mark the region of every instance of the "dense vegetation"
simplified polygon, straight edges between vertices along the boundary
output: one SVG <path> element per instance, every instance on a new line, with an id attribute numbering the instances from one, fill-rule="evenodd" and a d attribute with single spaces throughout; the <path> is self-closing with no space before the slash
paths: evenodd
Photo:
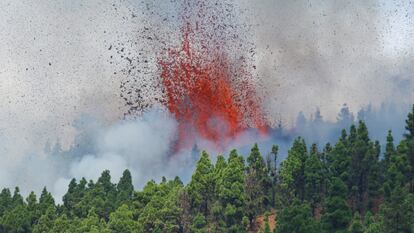
<path id="1" fill-rule="evenodd" d="M 198 161 L 190 182 L 185 186 L 178 177 L 173 180 L 164 179 L 159 183 L 150 180 L 141 191 L 134 191 L 130 173 L 127 169 L 117 184 L 112 183 L 109 171 L 104 171 L 99 179 L 95 182 L 82 179 L 80 181 L 72 180 L 64 197 L 62 205 L 56 205 L 52 196 L 45 188 L 38 200 L 33 192 L 24 200 L 16 187 L 13 193 L 8 189 L 3 189 L 0 195 L 0 232 L 126 232 L 241 232 L 252 231 L 289 233 L 336 232 L 360 232 L 373 233 L 414 232 L 414 106 L 406 121 L 406 133 L 403 140 L 395 147 L 391 131 L 388 135 L 385 150 L 382 154 L 379 143 L 371 140 L 365 122 L 359 122 L 358 126 L 351 126 L 348 133 L 345 129 L 335 145 L 328 144 L 320 151 L 315 144 L 308 147 L 303 139 L 297 137 L 282 164 L 277 162 L 278 147 L 274 146 L 268 155 L 262 156 L 257 145 L 253 146 L 249 155 L 245 158 L 233 150 L 228 157 L 218 156 L 215 165 L 211 162 L 210 157 L 206 152 L 202 152 Z M 264 224 L 257 224 L 258 216 L 269 216 L 276 219 L 276 229 L 269 224 L 269 217 L 265 217 Z"/>

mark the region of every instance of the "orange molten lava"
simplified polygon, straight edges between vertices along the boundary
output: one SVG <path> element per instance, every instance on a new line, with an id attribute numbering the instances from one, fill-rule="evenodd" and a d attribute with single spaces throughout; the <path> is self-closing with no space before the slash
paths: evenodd
<path id="1" fill-rule="evenodd" d="M 241 83 L 236 84 L 232 82 L 232 65 L 218 46 L 195 45 L 190 37 L 194 34 L 187 26 L 183 31 L 183 41 L 181 49 L 168 49 L 167 58 L 159 61 L 161 69 L 161 80 L 165 89 L 166 99 L 166 106 L 179 122 L 179 135 L 178 148 L 193 146 L 194 138 L 198 136 L 211 142 L 220 147 L 236 137 L 240 133 L 248 128 L 255 128 L 265 133 L 266 127 L 263 115 L 257 103 L 255 93 L 250 86 Z M 248 95 L 241 93 L 249 93 Z"/>

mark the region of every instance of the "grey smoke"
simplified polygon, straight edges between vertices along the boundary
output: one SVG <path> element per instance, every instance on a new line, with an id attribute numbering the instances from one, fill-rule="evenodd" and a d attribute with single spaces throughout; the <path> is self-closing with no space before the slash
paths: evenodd
<path id="1" fill-rule="evenodd" d="M 243 0 L 241 5 L 250 8 L 250 21 L 255 23 L 253 29 L 258 50 L 258 66 L 262 75 L 267 103 L 266 107 L 272 116 L 281 115 L 292 119 L 300 110 L 309 116 L 318 106 L 329 120 L 334 120 L 338 108 L 346 102 L 354 112 L 369 104 L 378 109 L 382 102 L 394 102 L 402 105 L 411 104 L 414 100 L 414 79 L 412 74 L 414 47 L 411 38 L 414 32 L 414 9 L 412 1 L 386 1 L 379 0 L 357 1 L 292 1 L 264 0 L 259 3 Z"/>
<path id="2" fill-rule="evenodd" d="M 122 120 L 126 110 L 119 96 L 119 84 L 123 77 L 118 71 L 123 61 L 119 57 L 109 58 L 113 53 L 108 47 L 116 41 L 127 41 L 136 34 L 137 23 L 142 19 L 131 20 L 132 13 L 138 16 L 147 3 L 157 6 L 161 12 L 175 13 L 173 1 L 134 1 L 110 0 L 96 1 L 2 0 L 0 4 L 0 118 L 0 188 L 18 185 L 26 192 L 32 189 L 38 191 L 46 184 L 57 197 L 65 192 L 68 180 L 73 177 L 95 179 L 103 169 L 110 169 L 115 182 L 124 168 L 132 169 L 136 187 L 141 187 L 148 179 L 181 175 L 188 180 L 194 161 L 190 151 L 183 151 L 181 156 L 170 157 L 170 146 L 175 139 L 175 120 L 159 112 L 150 112 L 135 120 L 128 121 Z M 265 100 L 266 113 L 276 126 L 280 119 L 288 133 L 268 140 L 259 138 L 254 132 L 247 132 L 221 151 L 214 151 L 210 143 L 199 141 L 200 148 L 210 148 L 213 155 L 236 146 L 246 155 L 251 142 L 259 140 L 265 154 L 272 143 L 281 144 L 283 157 L 294 136 L 303 135 L 309 144 L 335 140 L 339 129 L 349 126 L 353 121 L 336 121 L 338 111 L 346 102 L 355 120 L 362 118 L 366 121 L 373 137 L 383 142 L 388 129 L 392 129 L 397 140 L 402 135 L 405 116 L 414 100 L 414 62 L 413 58 L 414 8 L 410 1 L 304 1 L 263 0 L 259 1 L 237 0 L 234 4 L 240 9 L 240 20 L 250 25 L 251 39 L 257 47 L 256 61 L 261 85 L 256 89 Z M 320 108 L 322 119 L 315 117 L 315 109 Z M 303 111 L 302 121 L 296 121 L 297 115 Z M 162 33 L 168 33 L 170 28 L 162 28 Z M 175 26 L 172 21 L 167 26 Z"/>
<path id="3" fill-rule="evenodd" d="M 39 191 L 43 186 L 47 186 L 52 193 L 59 198 L 66 192 L 68 182 L 73 178 L 80 179 L 84 177 L 88 180 L 96 180 L 104 169 L 110 170 L 114 183 L 118 180 L 125 169 L 131 169 L 135 186 L 140 189 L 150 179 L 160 180 L 162 176 L 173 178 L 179 175 L 187 178 L 195 159 L 191 157 L 191 150 L 181 152 L 173 158 L 171 148 L 176 138 L 176 132 L 177 123 L 167 112 L 159 110 L 153 110 L 144 114 L 141 118 L 133 120 L 123 120 L 106 127 L 95 123 L 93 127 L 85 128 L 82 134 L 76 137 L 75 143 L 69 150 L 62 150 L 59 144 L 51 145 L 45 149 L 44 158 L 39 154 L 26 155 L 19 161 L 15 167 L 10 167 L 11 161 L 5 160 L 0 166 L 0 171 L 5 172 L 0 177 L 4 179 L 0 180 L 2 187 L 12 187 L 19 184 L 25 194 L 31 190 Z M 77 120 L 89 124 L 92 119 L 85 118 Z"/>
<path id="4" fill-rule="evenodd" d="M 70 155 L 65 174 L 55 181 L 53 192 L 60 196 L 65 192 L 68 181 L 73 177 L 79 179 L 83 177 L 95 180 L 99 177 L 102 171 L 106 169 L 110 170 L 115 183 L 120 177 L 124 169 L 130 169 L 132 173 L 135 186 L 139 188 L 148 181 L 152 179 L 158 180 L 163 176 L 170 178 L 178 175 L 182 175 L 188 171 L 184 170 L 192 160 L 188 160 L 188 154 L 182 154 L 182 156 L 175 158 L 171 158 L 171 146 L 175 139 L 176 129 L 177 125 L 174 119 L 164 112 L 155 110 L 144 114 L 139 120 L 128 120 L 119 122 L 107 128 L 103 128 L 99 129 L 92 139 L 93 143 L 88 143 L 95 147 L 91 153 L 86 153 L 81 151 L 76 153 L 74 149 Z M 81 143 L 77 148 L 81 148 L 89 145 Z"/>

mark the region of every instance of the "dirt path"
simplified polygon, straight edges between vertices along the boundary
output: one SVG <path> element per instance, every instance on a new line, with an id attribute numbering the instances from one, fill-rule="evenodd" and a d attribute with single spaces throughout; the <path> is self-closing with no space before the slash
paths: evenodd
<path id="1" fill-rule="evenodd" d="M 256 233 L 260 232 L 260 230 L 265 228 L 265 215 L 259 215 L 256 219 L 253 225 L 249 231 L 247 232 L 250 233 Z M 272 211 L 268 218 L 270 229 L 272 233 L 275 228 L 276 226 L 276 216 L 275 211 Z"/>

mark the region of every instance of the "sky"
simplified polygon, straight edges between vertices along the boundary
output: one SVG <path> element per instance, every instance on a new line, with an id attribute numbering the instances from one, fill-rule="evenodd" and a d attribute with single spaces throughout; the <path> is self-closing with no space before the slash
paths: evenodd
<path id="1" fill-rule="evenodd" d="M 149 9 L 172 15 L 176 14 L 175 1 L 95 0 L 84 1 L 80 0 L 1 0 L 0 5 L 0 72 L 0 157 L 2 161 L 0 187 L 17 182 L 29 188 L 39 188 L 44 177 L 37 178 L 34 182 L 26 177 L 16 177 L 17 169 L 25 169 L 31 161 L 49 161 L 45 148 L 58 142 L 62 150 L 72 150 L 79 135 L 87 134 L 79 122 L 93 122 L 90 127 L 99 136 L 92 136 L 98 141 L 122 123 L 126 109 L 120 95 L 120 84 L 125 78 L 121 72 L 123 61 L 108 48 L 120 42 L 126 43 L 138 34 L 143 22 L 156 23 L 157 18 L 147 19 L 143 11 Z M 331 1 L 233 0 L 235 8 L 239 13 L 239 20 L 249 27 L 249 36 L 256 49 L 255 59 L 259 80 L 256 90 L 264 100 L 263 106 L 270 121 L 275 122 L 282 118 L 289 125 L 294 125 L 298 113 L 302 111 L 309 118 L 318 107 L 326 120 L 335 121 L 339 110 L 345 102 L 355 114 L 362 108 L 369 105 L 378 110 L 382 103 L 393 104 L 398 114 L 406 111 L 414 101 L 414 4 L 410 1 L 343 1 L 335 0 Z M 59 174 L 65 182 L 68 176 L 79 174 L 83 159 L 72 165 L 67 165 L 65 174 Z M 177 34 L 174 27 L 157 28 L 174 38 Z M 131 162 L 126 154 L 119 164 Z M 44 169 L 55 170 L 56 166 L 51 163 Z M 105 143 L 96 143 L 97 148 L 107 148 Z M 108 154 L 97 149 L 96 154 Z M 37 167 L 24 174 L 38 171 Z M 50 180 L 51 184 L 56 185 L 56 180 Z M 130 133 L 117 132 L 123 136 Z"/>

